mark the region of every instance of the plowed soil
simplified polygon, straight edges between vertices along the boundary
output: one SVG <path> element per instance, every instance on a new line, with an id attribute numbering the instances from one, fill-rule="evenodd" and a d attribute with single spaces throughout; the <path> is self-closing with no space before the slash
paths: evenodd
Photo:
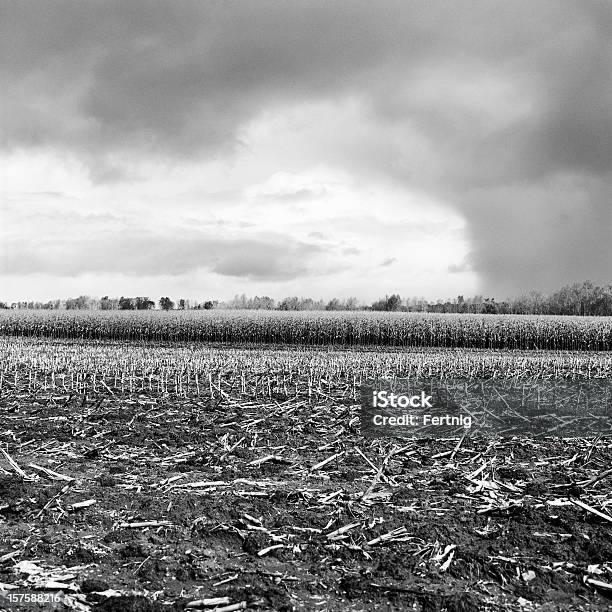
<path id="1" fill-rule="evenodd" d="M 0 404 L 0 492 L 0 606 L 10 610 L 63 609 L 131 611 L 182 610 L 193 601 L 224 597 L 218 609 L 237 604 L 248 610 L 419 610 L 423 611 L 518 610 L 612 610 L 612 591 L 601 585 L 612 584 L 612 522 L 587 508 L 606 514 L 611 513 L 612 479 L 604 473 L 612 464 L 612 443 L 608 438 L 564 440 L 496 439 L 418 441 L 368 440 L 360 435 L 357 404 L 330 388 L 309 398 L 297 395 L 292 400 L 181 397 L 152 393 L 119 394 L 102 388 L 97 395 L 3 389 Z M 10 603 L 7 593 L 61 592 L 59 604 Z"/>

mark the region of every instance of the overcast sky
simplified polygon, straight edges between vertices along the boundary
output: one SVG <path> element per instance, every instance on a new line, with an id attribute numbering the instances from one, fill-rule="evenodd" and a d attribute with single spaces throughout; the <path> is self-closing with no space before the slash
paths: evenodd
<path id="1" fill-rule="evenodd" d="M 0 300 L 44 299 L 82 294 L 139 295 L 226 299 L 243 292 L 249 295 L 375 298 L 389 292 L 434 298 L 481 293 L 501 298 L 534 288 L 547 291 L 577 280 L 612 283 L 612 4 L 607 1 L 502 2 L 318 1 L 60 1 L 36 2 L 0 0 L 1 139 Z"/>

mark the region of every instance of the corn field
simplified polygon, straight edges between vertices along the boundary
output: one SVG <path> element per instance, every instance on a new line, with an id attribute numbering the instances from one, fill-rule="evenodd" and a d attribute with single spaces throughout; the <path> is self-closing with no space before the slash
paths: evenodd
<path id="1" fill-rule="evenodd" d="M 592 317 L 407 313 L 351 312 L 212 311 L 0 311 L 0 335 L 65 339 L 162 341 L 179 342 L 201 342 L 309 345 L 470 348 L 493 349 L 607 351 L 612 349 L 612 317 Z"/>

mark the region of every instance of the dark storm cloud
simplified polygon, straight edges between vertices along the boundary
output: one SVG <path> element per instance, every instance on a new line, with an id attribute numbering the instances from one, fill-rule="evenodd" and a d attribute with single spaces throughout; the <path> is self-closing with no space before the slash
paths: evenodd
<path id="1" fill-rule="evenodd" d="M 379 20 L 373 7 L 355 5 L 357 29 L 343 26 L 346 18 L 343 7 L 323 4 L 302 5 L 277 2 L 245 3 L 186 2 L 106 2 L 98 3 L 60 2 L 52 3 L 5 2 L 2 9 L 3 75 L 9 88 L 8 106 L 20 112 L 9 113 L 3 142 L 8 145 L 57 143 L 107 153 L 114 149 L 135 148 L 164 155 L 202 152 L 214 153 L 237 144 L 237 127 L 271 104 L 333 92 L 353 78 L 349 66 L 375 65 L 380 32 L 368 33 L 368 25 Z"/>
<path id="2" fill-rule="evenodd" d="M 596 281 L 610 281 L 612 205 L 612 6 L 607 2 L 537 2 L 465 1 L 460 3 L 395 1 L 307 2 L 62 2 L 3 2 L 0 26 L 3 99 L 1 144 L 6 148 L 34 146 L 66 148 L 83 156 L 102 181 L 121 175 L 115 159 L 123 153 L 168 157 L 223 156 L 241 147 L 241 127 L 251 119 L 294 102 L 359 100 L 369 129 L 362 147 L 347 146 L 333 161 L 351 172 L 365 175 L 370 172 L 440 196 L 466 219 L 472 247 L 470 262 L 488 291 L 509 292 L 532 287 L 551 288 L 560 283 L 589 277 Z M 230 258 L 219 266 L 230 273 L 242 270 L 242 261 Z M 350 142 L 349 134 L 338 133 L 337 140 Z M 265 271 L 254 257 L 253 270 Z"/>
<path id="3" fill-rule="evenodd" d="M 471 222 L 469 227 L 475 247 L 464 265 L 476 269 L 487 278 L 489 291 L 503 298 L 519 289 L 560 287 L 564 283 L 589 279 L 610 283 L 612 279 L 612 181 L 574 178 L 570 179 L 554 179 L 532 187 L 514 186 L 483 190 L 470 194 Z M 493 200 L 498 206 L 491 206 Z M 505 211 L 499 215 L 499 208 Z"/>
<path id="4" fill-rule="evenodd" d="M 282 236 L 274 235 L 240 239 L 215 235 L 161 236 L 147 232 L 99 232 L 94 236 L 85 236 L 78 240 L 66 241 L 59 236 L 43 239 L 36 237 L 26 240 L 17 236 L 3 243 L 3 256 L 0 260 L 0 274 L 21 276 L 39 273 L 64 277 L 69 277 L 89 273 L 114 273 L 134 276 L 179 275 L 203 270 L 246 279 L 280 281 L 317 273 L 316 258 L 324 252 L 322 248 L 311 244 L 292 241 Z"/>
<path id="5" fill-rule="evenodd" d="M 111 155 L 114 149 L 135 148 L 166 155 L 217 151 L 237 144 L 239 125 L 262 111 L 287 102 L 355 95 L 370 99 L 380 112 L 406 120 L 406 101 L 399 92 L 421 70 L 464 58 L 467 63 L 489 56 L 491 65 L 520 56 L 525 39 L 538 31 L 531 23 L 551 20 L 550 33 L 562 17 L 543 4 L 539 15 L 524 24 L 519 6 L 506 8 L 507 18 L 495 28 L 495 3 L 466 3 L 459 12 L 443 3 L 406 3 L 395 0 L 375 4 L 368 1 L 288 3 L 279 1 L 250 3 L 123 1 L 92 3 L 58 1 L 51 3 L 6 1 L 2 6 L 2 70 L 9 96 L 4 138 L 5 145 L 57 143 Z M 407 109 L 429 130 L 457 128 L 452 110 L 430 113 L 414 105 Z M 512 24 L 526 33 L 512 31 Z"/>

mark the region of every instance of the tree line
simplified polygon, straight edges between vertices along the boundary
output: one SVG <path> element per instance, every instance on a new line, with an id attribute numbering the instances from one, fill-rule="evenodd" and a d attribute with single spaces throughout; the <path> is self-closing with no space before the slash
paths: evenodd
<path id="1" fill-rule="evenodd" d="M 195 308 L 212 309 L 218 303 L 209 301 L 192 305 L 189 300 L 180 299 L 175 303 L 170 297 L 161 297 L 157 303 L 146 296 L 110 298 L 106 296 L 99 298 L 95 298 L 85 295 L 74 298 L 69 298 L 62 300 L 52 300 L 45 302 L 33 301 L 25 302 L 14 302 L 9 305 L 5 302 L 0 302 L 0 308 L 5 309 L 66 310 L 150 310 L 158 308 L 162 310 L 187 309 Z"/>
<path id="2" fill-rule="evenodd" d="M 592 316 L 612 316 L 612 285 L 598 286 L 589 281 L 565 286 L 549 295 L 534 290 L 519 297 L 498 302 L 493 298 L 480 295 L 465 298 L 461 294 L 453 299 L 432 301 L 416 297 L 403 298 L 398 294 L 387 295 L 369 305 L 360 302 L 354 297 L 344 299 L 334 298 L 328 301 L 294 296 L 277 301 L 267 296 L 248 297 L 243 293 L 228 301 L 207 300 L 202 302 L 181 298 L 175 301 L 165 295 L 156 302 L 147 296 L 111 298 L 107 296 L 96 298 L 88 296 L 43 302 L 16 302 L 9 304 L 0 301 L 0 308 L 24 309 L 73 310 L 176 310 L 199 309 L 314 311 L 318 310 L 341 311 L 372 310 L 376 311 L 501 314 L 546 314 Z"/>

